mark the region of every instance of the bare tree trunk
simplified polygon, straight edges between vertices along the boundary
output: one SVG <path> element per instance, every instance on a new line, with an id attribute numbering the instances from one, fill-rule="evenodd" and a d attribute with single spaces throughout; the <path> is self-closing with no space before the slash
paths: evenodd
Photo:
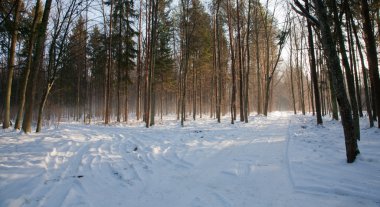
<path id="1" fill-rule="evenodd" d="M 259 29 L 258 24 L 255 24 L 255 33 L 256 39 L 255 37 L 256 55 L 256 59 L 257 85 L 257 114 L 261 114 L 262 112 L 262 107 L 261 109 L 262 104 L 261 91 L 261 82 L 260 63 L 260 58 L 259 39 Z M 258 0 L 255 7 L 255 21 L 258 21 L 258 15 L 259 5 Z"/>
<path id="2" fill-rule="evenodd" d="M 149 120 L 151 121 L 147 121 L 147 127 L 154 125 L 155 109 L 155 73 L 155 60 L 156 42 L 157 36 L 156 38 L 157 28 L 157 19 L 158 1 L 152 0 L 151 2 L 152 9 L 152 13 L 151 17 L 152 17 L 151 23 L 152 23 L 150 53 L 149 77 L 148 94 L 148 113 L 147 120 L 151 119 Z"/>
<path id="3" fill-rule="evenodd" d="M 345 69 L 346 79 L 348 89 L 349 93 L 350 101 L 352 109 L 355 134 L 356 139 L 360 140 L 359 115 L 358 114 L 358 106 L 355 93 L 355 84 L 351 69 L 349 63 L 347 55 L 345 46 L 345 42 L 343 36 L 342 28 L 340 27 L 341 23 L 339 19 L 338 14 L 336 2 L 337 1 L 333 0 L 331 2 L 331 8 L 334 14 L 333 17 L 336 27 L 336 34 L 338 41 L 343 65 Z"/>
<path id="4" fill-rule="evenodd" d="M 80 113 L 80 96 L 81 76 L 81 72 L 82 72 L 78 67 L 78 71 L 79 71 L 77 75 L 77 92 L 76 96 L 77 94 L 76 101 L 76 121 L 79 121 Z"/>
<path id="5" fill-rule="evenodd" d="M 84 59 L 85 65 L 84 63 L 85 79 L 85 86 L 84 111 L 84 124 L 86 124 L 87 120 L 87 113 L 86 115 L 88 108 L 88 99 L 90 99 L 89 96 L 89 86 L 88 75 L 87 56 L 87 44 L 88 26 L 88 6 L 89 8 L 88 0 L 86 0 L 85 10 L 85 33 L 86 37 L 85 38 L 84 55 Z M 89 116 L 88 118 L 90 119 Z"/>
<path id="6" fill-rule="evenodd" d="M 193 59 L 192 70 L 193 74 L 193 78 L 192 83 L 193 83 L 192 87 L 193 93 L 193 120 L 196 120 L 196 101 L 197 97 L 196 86 L 196 77 L 197 79 L 196 72 L 195 61 L 194 59 L 198 57 L 196 57 Z"/>
<path id="7" fill-rule="evenodd" d="M 318 84 L 318 80 L 316 66 L 316 61 L 314 47 L 313 31 L 312 30 L 311 24 L 308 20 L 307 23 L 308 33 L 309 53 L 310 69 L 312 82 L 314 94 L 315 106 L 317 118 L 317 124 L 323 124 L 321 112 L 320 99 L 319 89 Z M 309 11 L 309 8 L 308 1 L 306 1 L 306 10 Z"/>
<path id="8" fill-rule="evenodd" d="M 218 24 L 217 20 L 218 16 L 219 3 L 218 1 L 216 7 L 216 11 L 213 15 L 213 65 L 214 77 L 216 77 L 215 92 L 216 90 L 215 99 L 215 112 L 218 123 L 220 123 L 220 106 L 218 100 L 219 100 L 220 92 L 218 87 L 219 85 L 219 78 L 220 80 L 219 74 L 217 71 L 218 65 L 219 67 L 218 63 L 217 50 L 219 49 L 218 46 L 218 36 L 217 30 L 218 32 L 218 28 L 217 24 Z"/>
<path id="9" fill-rule="evenodd" d="M 124 87 L 125 94 L 124 95 L 125 99 L 124 102 L 124 122 L 126 122 L 127 124 L 128 120 L 128 114 L 129 110 L 128 97 L 129 94 L 128 89 L 128 81 L 126 81 Z M 128 70 L 126 70 L 126 76 L 128 76 Z"/>
<path id="10" fill-rule="evenodd" d="M 45 7 L 41 23 L 37 31 L 38 32 L 34 58 L 33 57 L 34 66 L 32 71 L 31 69 L 31 78 L 28 82 L 28 91 L 25 104 L 26 104 L 24 117 L 22 126 L 23 132 L 27 133 L 31 132 L 32 119 L 33 115 L 33 110 L 35 97 L 37 80 L 40 67 L 42 66 L 42 62 L 43 52 L 45 45 L 47 27 L 49 18 L 52 0 L 47 0 L 45 3 Z"/>
<path id="11" fill-rule="evenodd" d="M 292 102 L 294 114 L 297 114 L 296 104 L 295 100 L 294 83 L 293 85 L 294 80 L 293 75 L 293 40 L 293 35 L 290 35 L 290 66 L 289 65 L 290 73 L 290 82 L 291 86 Z M 295 32 L 295 25 L 293 31 Z"/>
<path id="12" fill-rule="evenodd" d="M 140 113 L 141 106 L 140 108 L 141 102 L 141 88 L 142 70 L 142 62 L 141 58 L 142 50 L 142 12 L 143 1 L 141 0 L 140 0 L 139 19 L 139 28 L 138 45 L 137 64 L 137 88 L 136 107 L 136 119 L 139 120 L 140 118 Z"/>
<path id="13" fill-rule="evenodd" d="M 106 97 L 106 101 L 105 120 L 105 124 L 109 124 L 110 123 L 111 103 L 111 83 L 113 62 L 112 53 L 112 32 L 113 26 L 112 22 L 113 0 L 110 0 L 110 14 L 109 33 L 108 53 L 108 63 L 107 78 Z"/>
<path id="14" fill-rule="evenodd" d="M 45 89 L 42 96 L 41 102 L 39 106 L 38 117 L 37 122 L 37 126 L 36 131 L 37 133 L 41 131 L 42 125 L 42 117 L 43 110 L 46 104 L 48 96 L 52 87 L 54 82 L 52 84 L 48 83 L 48 85 Z"/>
<path id="15" fill-rule="evenodd" d="M 214 43 L 216 40 L 215 47 L 215 54 L 216 56 L 215 61 L 215 66 L 217 70 L 216 74 L 217 74 L 217 90 L 216 98 L 217 96 L 216 105 L 216 115 L 218 123 L 222 122 L 221 121 L 221 114 L 222 94 L 222 76 L 221 57 L 220 35 L 219 16 L 220 0 L 217 1 L 215 18 L 214 23 L 215 21 L 214 39 Z"/>
<path id="16" fill-rule="evenodd" d="M 18 33 L 18 28 L 20 12 L 21 4 L 21 0 L 16 0 L 14 3 L 15 9 L 15 13 L 12 31 L 11 40 L 11 45 L 9 54 L 8 65 L 8 75 L 5 100 L 5 110 L 3 124 L 3 128 L 5 129 L 10 127 L 10 111 L 12 86 L 13 76 L 15 65 L 15 58 L 16 48 Z"/>
<path id="17" fill-rule="evenodd" d="M 362 70 L 363 78 L 365 93 L 366 106 L 367 114 L 369 119 L 370 127 L 373 127 L 374 125 L 373 114 L 372 114 L 370 98 L 368 84 L 368 77 L 367 70 L 365 66 L 364 59 L 362 52 L 360 41 L 357 34 L 356 25 L 355 25 L 353 20 L 351 16 L 350 20 L 352 24 L 351 26 L 352 26 L 353 31 L 356 41 L 357 48 L 359 53 L 359 58 L 360 56 Z"/>
<path id="18" fill-rule="evenodd" d="M 118 38 L 119 38 L 118 42 L 118 46 L 117 69 L 117 111 L 117 122 L 120 122 L 121 120 L 121 83 L 122 79 L 121 72 L 121 62 L 123 57 L 122 56 L 122 42 L 123 44 L 122 37 L 122 24 L 123 18 L 122 20 L 122 15 L 119 15 L 119 20 L 118 18 L 119 24 L 119 29 Z M 126 71 L 126 78 L 127 76 L 128 75 Z M 127 117 L 124 117 L 124 121 L 126 118 Z M 128 71 L 128 66 L 127 69 Z"/>
<path id="19" fill-rule="evenodd" d="M 247 61 L 247 67 L 245 77 L 245 87 L 244 106 L 244 117 L 245 123 L 248 123 L 249 111 L 249 84 L 250 66 L 250 49 L 249 45 L 250 33 L 251 15 L 251 8 L 252 0 L 248 0 L 248 12 L 247 16 L 248 16 L 247 22 L 246 39 L 246 43 Z"/>
<path id="20" fill-rule="evenodd" d="M 236 7 L 237 27 L 237 52 L 238 58 L 239 78 L 239 93 L 240 117 L 240 121 L 243 122 L 244 121 L 244 117 L 243 92 L 243 78 L 242 59 L 242 52 L 241 37 L 240 18 L 240 5 L 239 0 L 236 0 L 236 4 L 237 8 Z"/>
<path id="21" fill-rule="evenodd" d="M 299 69 L 300 77 L 300 91 L 301 97 L 300 95 L 301 103 L 301 110 L 303 115 L 305 115 L 305 98 L 304 91 L 303 72 L 303 49 L 302 49 L 304 33 L 303 28 L 302 26 L 301 38 L 300 47 L 300 65 Z"/>
<path id="22" fill-rule="evenodd" d="M 150 121 L 149 116 L 149 105 L 150 107 L 149 98 L 149 73 L 149 69 L 151 58 L 150 54 L 151 46 L 151 19 L 152 11 L 151 7 L 152 1 L 146 1 L 146 26 L 145 33 L 146 31 L 145 58 L 145 75 L 144 80 L 145 78 L 144 87 L 144 113 L 143 120 L 145 121 L 147 129 L 150 125 L 149 124 Z"/>
<path id="23" fill-rule="evenodd" d="M 234 124 L 234 122 L 236 118 L 236 80 L 235 61 L 234 46 L 233 41 L 234 37 L 233 39 L 232 21 L 231 12 L 232 12 L 230 6 L 230 0 L 227 0 L 227 4 L 228 22 L 229 35 L 230 43 L 231 59 L 231 63 L 232 83 L 232 88 L 231 97 L 232 95 L 231 102 L 231 124 Z"/>
<path id="24" fill-rule="evenodd" d="M 30 37 L 28 45 L 28 50 L 27 63 L 23 76 L 21 87 L 21 89 L 19 93 L 19 105 L 18 112 L 15 124 L 15 129 L 20 129 L 21 127 L 21 122 L 24 110 L 25 102 L 27 87 L 29 76 L 31 70 L 33 58 L 33 50 L 37 35 L 37 32 L 36 32 L 40 14 L 40 10 L 41 4 L 40 0 L 37 0 L 35 10 Z"/>
<path id="25" fill-rule="evenodd" d="M 202 100 L 203 102 L 202 95 L 203 95 L 202 88 L 202 78 L 200 78 L 199 83 L 199 114 L 201 119 L 202 117 L 203 112 L 202 107 L 203 103 Z"/>
<path id="26" fill-rule="evenodd" d="M 376 94 L 372 97 L 375 103 L 372 107 L 377 110 L 373 117 L 377 116 L 378 124 L 378 128 L 380 128 L 380 82 L 378 64 L 376 42 L 373 31 L 373 28 L 369 14 L 369 8 L 367 0 L 361 0 L 361 13 L 363 20 L 363 28 L 364 38 L 366 45 L 368 65 L 369 66 L 370 76 L 373 94 Z"/>
<path id="27" fill-rule="evenodd" d="M 350 22 L 350 20 L 349 16 L 347 16 L 347 11 L 346 13 L 346 17 L 347 17 L 346 24 L 347 31 L 348 35 L 347 35 L 349 51 L 349 56 L 350 66 L 353 72 L 354 79 L 355 83 L 356 95 L 358 108 L 358 112 L 360 117 L 363 117 L 362 107 L 361 92 L 361 88 L 359 84 L 359 79 L 357 69 L 356 56 L 354 44 Z"/>
<path id="28" fill-rule="evenodd" d="M 107 60 L 109 57 L 110 56 L 106 56 L 106 67 L 105 65 L 104 71 L 103 92 L 103 101 L 102 112 L 103 120 L 106 121 L 106 117 L 107 99 L 107 83 L 108 71 L 107 73 L 108 68 L 107 64 L 109 63 L 109 60 Z M 105 1 L 103 0 L 101 1 L 102 5 L 102 11 L 103 23 L 104 35 L 107 36 L 107 27 L 106 14 L 104 6 L 105 6 Z M 106 46 L 106 39 L 104 43 Z"/>
<path id="29" fill-rule="evenodd" d="M 313 0 L 315 8 L 316 14 L 319 20 L 322 37 L 322 43 L 327 58 L 327 62 L 332 75 L 333 83 L 335 87 L 335 91 L 338 101 L 340 109 L 342 119 L 342 123 L 344 130 L 346 150 L 347 162 L 351 163 L 355 161 L 358 150 L 357 141 L 355 135 L 354 124 L 352 118 L 351 109 L 343 83 L 343 77 L 340 65 L 335 43 L 331 32 L 329 23 L 330 21 L 327 16 L 327 10 L 322 0 Z"/>

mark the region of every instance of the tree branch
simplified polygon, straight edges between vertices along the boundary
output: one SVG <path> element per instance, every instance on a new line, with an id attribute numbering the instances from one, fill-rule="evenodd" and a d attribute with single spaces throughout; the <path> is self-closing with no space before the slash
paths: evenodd
<path id="1" fill-rule="evenodd" d="M 314 25 L 319 28 L 320 24 L 320 22 L 306 10 L 306 9 L 298 0 L 294 0 L 295 6 L 292 4 L 290 4 L 293 10 L 297 13 L 303 16 L 310 22 Z"/>

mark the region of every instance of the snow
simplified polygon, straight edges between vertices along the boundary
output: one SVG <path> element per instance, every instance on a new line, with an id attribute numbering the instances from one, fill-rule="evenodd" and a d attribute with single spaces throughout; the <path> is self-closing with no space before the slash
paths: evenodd
<path id="1" fill-rule="evenodd" d="M 178 122 L 172 117 L 166 117 L 164 121 L 147 130 L 141 122 L 104 126 L 100 124 L 86 125 L 75 123 L 62 123 L 41 133 L 24 134 L 16 131 L 0 131 L 0 206 L 121 206 L 140 207 L 158 206 L 196 207 L 210 206 L 214 207 L 277 206 L 380 206 L 380 129 L 366 127 L 366 120 L 362 119 L 362 139 L 359 143 L 361 153 L 354 164 L 346 164 L 343 133 L 340 122 L 325 118 L 323 126 L 316 126 L 315 117 L 276 112 L 267 117 L 252 116 L 248 124 L 238 122 L 234 125 L 229 124 L 229 117 L 223 118 L 221 125 L 212 119 L 205 118 L 186 122 L 186 127 L 180 127 Z"/>

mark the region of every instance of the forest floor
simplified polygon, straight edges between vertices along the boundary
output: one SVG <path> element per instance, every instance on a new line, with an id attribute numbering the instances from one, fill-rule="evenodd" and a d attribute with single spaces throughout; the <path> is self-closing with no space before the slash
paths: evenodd
<path id="1" fill-rule="evenodd" d="M 354 164 L 346 164 L 343 131 L 340 122 L 325 118 L 323 126 L 316 126 L 315 117 L 276 112 L 266 117 L 252 115 L 248 124 L 237 122 L 234 126 L 230 124 L 229 118 L 223 118 L 221 125 L 212 119 L 206 118 L 186 122 L 186 127 L 180 127 L 178 121 L 168 118 L 149 129 L 144 128 L 143 122 L 105 126 L 101 124 L 86 125 L 75 123 L 65 123 L 47 128 L 41 133 L 32 133 L 27 135 L 17 131 L 0 131 L 0 206 L 53 206 L 79 206 L 110 207 L 117 206 L 140 207 L 236 207 L 287 206 L 291 207 L 304 206 L 340 206 L 345 207 L 356 206 L 380 206 L 380 129 L 367 127 L 367 120 L 362 119 L 360 148 L 361 152 Z"/>

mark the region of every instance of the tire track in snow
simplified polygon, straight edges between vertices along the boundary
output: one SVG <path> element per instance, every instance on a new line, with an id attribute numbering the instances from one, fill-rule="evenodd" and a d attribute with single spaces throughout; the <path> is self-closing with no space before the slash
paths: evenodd
<path id="1" fill-rule="evenodd" d="M 76 179 L 81 179 L 83 175 L 78 175 L 78 171 L 81 164 L 83 156 L 87 152 L 89 148 L 89 144 L 83 144 L 78 150 L 73 157 L 73 158 L 69 160 L 65 170 L 61 173 L 61 177 L 59 181 L 53 182 L 52 186 L 47 193 L 45 199 L 42 199 L 41 206 L 60 206 L 65 200 Z"/>
<path id="2" fill-rule="evenodd" d="M 46 163 L 46 172 L 44 180 L 40 185 L 35 188 L 35 189 L 25 201 L 23 206 L 60 206 L 66 197 L 69 190 L 74 179 L 79 179 L 80 176 L 77 173 L 82 160 L 83 156 L 88 150 L 88 144 L 83 144 L 79 147 L 75 147 L 78 145 L 70 143 L 72 145 L 60 147 L 57 152 L 55 147 L 52 152 L 48 153 L 45 159 Z"/>

